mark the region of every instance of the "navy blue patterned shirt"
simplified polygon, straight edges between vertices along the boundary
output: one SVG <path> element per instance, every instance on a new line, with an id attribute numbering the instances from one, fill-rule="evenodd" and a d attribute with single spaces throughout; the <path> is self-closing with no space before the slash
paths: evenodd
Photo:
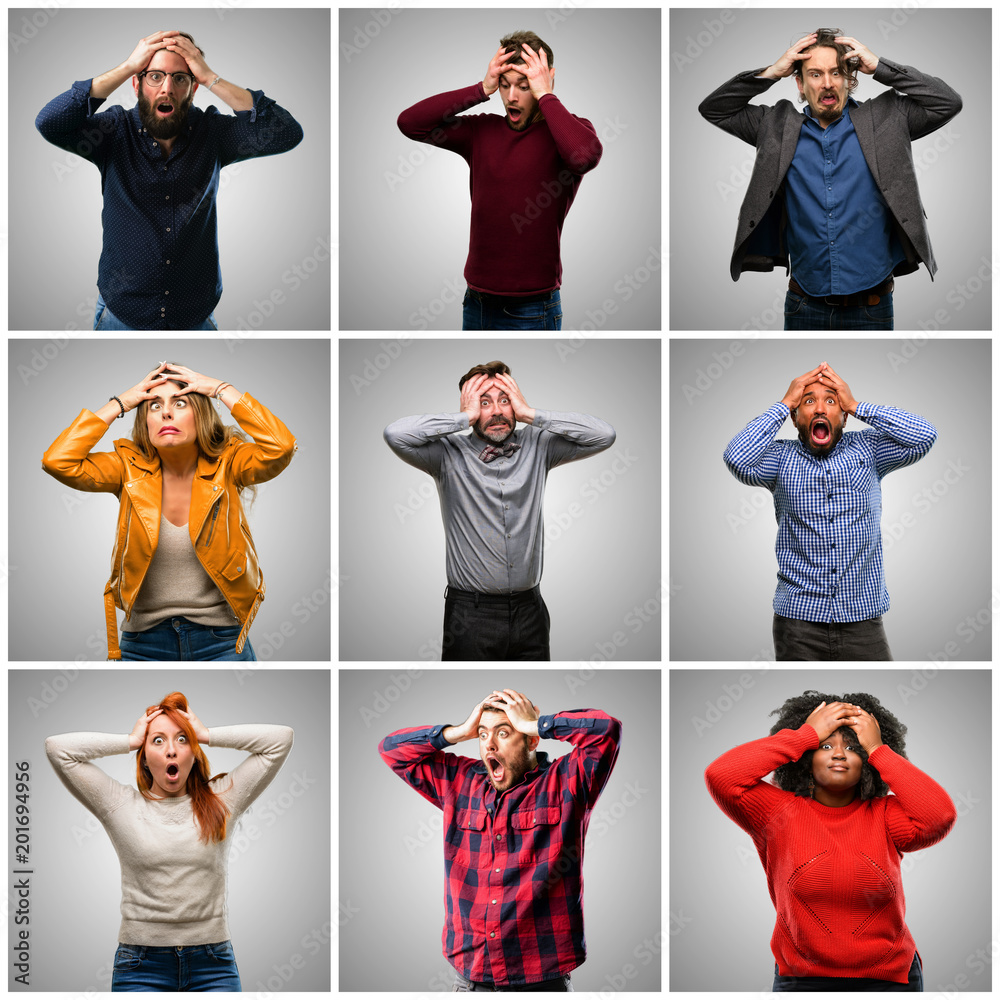
<path id="1" fill-rule="evenodd" d="M 884 583 L 880 524 L 882 505 L 880 481 L 889 472 L 913 464 L 928 453 L 938 434 L 933 426 L 921 417 L 891 407 L 858 402 L 855 416 L 872 427 L 861 432 L 845 431 L 835 447 L 822 457 L 811 454 L 798 439 L 774 439 L 790 410 L 780 401 L 752 422 L 729 443 L 722 457 L 735 478 L 746 485 L 767 487 L 773 494 L 778 530 L 775 548 L 779 567 L 773 610 L 782 617 L 819 622 L 854 622 L 874 618 L 889 610 L 889 598 Z"/>
<path id="2" fill-rule="evenodd" d="M 232 162 L 289 151 L 302 140 L 302 128 L 289 114 L 260 91 L 251 91 L 254 109 L 222 115 L 216 107 L 189 109 L 185 127 L 165 160 L 158 142 L 144 129 L 137 106 L 127 110 L 117 105 L 97 114 L 103 99 L 90 98 L 91 80 L 84 80 L 51 101 L 38 115 L 35 126 L 47 141 L 94 163 L 101 171 L 103 198 L 103 245 L 97 285 L 109 309 L 130 328 L 151 330 L 188 329 L 200 326 L 217 306 L 222 290 L 217 231 L 217 198 L 221 168 Z"/>

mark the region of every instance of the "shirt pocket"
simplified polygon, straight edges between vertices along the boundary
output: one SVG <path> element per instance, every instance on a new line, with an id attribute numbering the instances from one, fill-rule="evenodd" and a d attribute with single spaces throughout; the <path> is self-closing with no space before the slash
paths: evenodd
<path id="1" fill-rule="evenodd" d="M 563 843 L 561 824 L 562 812 L 559 807 L 537 806 L 531 808 L 521 809 L 513 813 L 509 819 L 514 834 L 510 860 L 520 867 L 543 865 L 553 866 L 558 862 Z"/>
<path id="2" fill-rule="evenodd" d="M 445 860 L 469 868 L 487 868 L 490 864 L 492 853 L 486 826 L 486 815 L 484 810 L 478 813 L 467 812 L 457 813 L 447 829 L 444 841 Z"/>
<path id="3" fill-rule="evenodd" d="M 873 470 L 871 464 L 867 461 L 863 459 L 857 459 L 850 467 L 848 472 L 849 484 L 852 490 L 863 492 L 867 492 L 871 489 L 873 478 Z"/>

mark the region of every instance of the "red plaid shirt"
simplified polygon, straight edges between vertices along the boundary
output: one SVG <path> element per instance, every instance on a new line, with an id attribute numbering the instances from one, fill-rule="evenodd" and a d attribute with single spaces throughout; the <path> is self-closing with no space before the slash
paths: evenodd
<path id="1" fill-rule="evenodd" d="M 443 726 L 404 729 L 385 737 L 378 748 L 381 756 L 396 773 L 444 813 L 445 898 L 446 917 L 442 939 L 444 955 L 461 975 L 472 981 L 514 986 L 535 983 L 565 975 L 585 961 L 582 864 L 585 838 L 590 815 L 615 763 L 620 742 L 621 722 L 598 710 L 581 709 L 539 717 L 539 737 L 569 741 L 575 749 L 552 763 L 544 752 L 537 752 L 538 767 L 527 773 L 519 784 L 498 795 L 481 760 L 443 751 L 451 745 L 442 737 Z"/>

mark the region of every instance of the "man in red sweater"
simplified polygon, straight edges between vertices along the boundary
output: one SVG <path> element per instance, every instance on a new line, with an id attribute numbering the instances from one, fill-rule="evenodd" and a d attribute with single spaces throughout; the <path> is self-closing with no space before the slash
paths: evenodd
<path id="1" fill-rule="evenodd" d="M 596 167 L 603 150 L 591 121 L 572 115 L 552 92 L 555 74 L 553 50 L 532 32 L 517 32 L 503 38 L 482 82 L 421 101 L 398 116 L 398 127 L 407 137 L 457 152 L 469 163 L 472 206 L 470 247 L 464 273 L 468 286 L 463 305 L 463 330 L 560 330 L 562 321 L 560 243 L 562 226 L 584 173 Z M 498 89 L 505 108 L 505 115 L 456 115 L 489 99 Z"/>

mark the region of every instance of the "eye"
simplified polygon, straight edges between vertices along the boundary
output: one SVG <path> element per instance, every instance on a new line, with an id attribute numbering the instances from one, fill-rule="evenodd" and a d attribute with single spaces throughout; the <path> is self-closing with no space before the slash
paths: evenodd
<path id="1" fill-rule="evenodd" d="M 182 734 L 178 736 L 178 741 L 181 742 L 187 742 L 186 736 Z"/>
<path id="2" fill-rule="evenodd" d="M 185 407 L 188 405 L 186 400 L 182 399 L 178 399 L 174 404 L 180 407 Z"/>
<path id="3" fill-rule="evenodd" d="M 150 404 L 150 409 L 155 410 L 161 405 L 157 402 L 153 402 L 151 403 Z"/>
<path id="4" fill-rule="evenodd" d="M 154 745 L 158 744 L 163 742 L 162 737 L 156 736 L 158 737 L 154 737 L 153 741 Z"/>

